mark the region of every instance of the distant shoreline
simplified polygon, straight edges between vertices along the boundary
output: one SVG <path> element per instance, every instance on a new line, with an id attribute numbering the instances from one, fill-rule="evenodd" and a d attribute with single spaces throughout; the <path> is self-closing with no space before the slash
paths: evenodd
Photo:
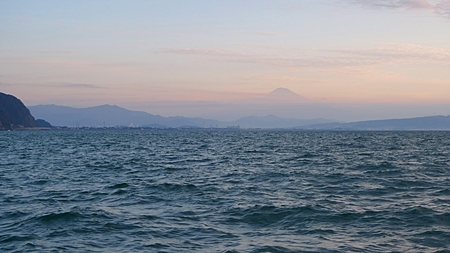
<path id="1" fill-rule="evenodd" d="M 55 127 L 51 128 L 21 128 L 5 130 L 0 130 L 0 132 L 14 132 L 18 131 L 22 132 L 27 131 L 142 131 L 146 130 L 171 131 L 219 131 L 223 132 L 250 131 L 278 131 L 301 132 L 450 132 L 450 129 L 313 129 L 291 128 L 188 128 L 190 127 L 182 128 L 162 128 L 140 127 Z"/>

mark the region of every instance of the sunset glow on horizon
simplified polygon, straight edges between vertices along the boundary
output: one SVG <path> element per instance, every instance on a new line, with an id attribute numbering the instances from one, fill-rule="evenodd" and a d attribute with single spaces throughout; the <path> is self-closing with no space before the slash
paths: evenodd
<path id="1" fill-rule="evenodd" d="M 450 104 L 450 0 L 338 0 L 272 1 L 268 0 L 184 1 L 7 1 L 0 2 L 0 91 L 18 96 L 26 105 L 53 104 L 81 107 L 108 103 L 149 111 L 148 104 L 157 103 L 212 101 L 218 102 L 257 99 L 279 87 L 284 87 L 313 101 L 321 103 L 420 104 Z"/>

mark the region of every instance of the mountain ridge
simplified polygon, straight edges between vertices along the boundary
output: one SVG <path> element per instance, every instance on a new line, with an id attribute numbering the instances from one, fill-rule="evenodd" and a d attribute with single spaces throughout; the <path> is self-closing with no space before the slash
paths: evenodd
<path id="1" fill-rule="evenodd" d="M 373 120 L 360 121 L 345 123 L 336 123 L 318 124 L 306 126 L 302 126 L 296 127 L 296 129 L 315 130 L 394 130 L 392 131 L 399 130 L 450 130 L 450 115 L 446 116 L 442 115 L 437 115 L 435 116 L 428 116 L 408 118 L 393 119 Z"/>
<path id="2" fill-rule="evenodd" d="M 194 128 L 225 127 L 238 125 L 245 128 L 290 128 L 301 125 L 314 124 L 333 122 L 334 121 L 323 119 L 302 119 L 282 118 L 271 115 L 263 117 L 253 116 L 244 117 L 234 121 L 223 121 L 194 117 L 185 117 L 181 116 L 165 117 L 141 111 L 133 111 L 114 105 L 105 104 L 97 106 L 84 108 L 75 108 L 66 106 L 52 105 L 38 105 L 29 107 L 32 113 L 38 117 L 44 119 L 54 126 L 61 126 L 76 127 L 81 126 L 96 127 L 133 126 L 150 127 L 165 128 L 178 128 L 183 127 Z"/>
<path id="3" fill-rule="evenodd" d="M 92 127 L 111 126 L 143 126 L 151 124 L 164 125 L 167 127 L 179 127 L 183 125 L 197 125 L 199 120 L 195 118 L 177 117 L 164 117 L 159 115 L 155 115 L 141 111 L 133 111 L 114 105 L 104 104 L 106 105 L 102 105 L 84 108 L 75 108 L 66 106 L 52 105 L 44 105 L 30 106 L 30 109 L 34 115 L 39 115 L 40 118 L 43 118 L 55 126 L 88 126 Z"/>
<path id="4" fill-rule="evenodd" d="M 345 123 L 320 118 L 308 119 L 282 118 L 274 115 L 258 116 L 248 116 L 232 121 L 222 121 L 200 118 L 196 117 L 192 118 L 180 116 L 167 117 L 156 115 L 141 111 L 133 111 L 114 105 L 105 104 L 97 106 L 84 108 L 74 108 L 65 106 L 51 105 L 45 105 L 31 106 L 30 111 L 35 115 L 46 120 L 55 126 L 67 126 L 71 127 L 82 126 L 94 127 L 113 126 L 134 126 L 160 128 L 224 128 L 230 126 L 238 126 L 242 128 L 285 129 L 316 130 L 450 130 L 450 116 L 431 116 L 396 119 L 373 120 L 349 122 Z"/>

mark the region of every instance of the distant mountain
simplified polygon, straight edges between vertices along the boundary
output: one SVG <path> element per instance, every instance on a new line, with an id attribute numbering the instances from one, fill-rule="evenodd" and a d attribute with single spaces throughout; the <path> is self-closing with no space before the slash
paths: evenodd
<path id="1" fill-rule="evenodd" d="M 297 127 L 300 129 L 328 130 L 450 130 L 450 116 L 429 116 L 427 117 L 421 117 L 401 119 L 372 120 L 368 121 L 362 121 L 347 123 L 339 123 L 321 124 L 305 126 Z"/>
<path id="2" fill-rule="evenodd" d="M 128 110 L 114 105 L 104 105 L 86 108 L 75 108 L 63 106 L 50 105 L 29 106 L 31 111 L 36 117 L 44 119 L 54 126 L 67 126 L 74 127 L 78 126 L 99 127 L 108 126 L 106 127 L 119 126 L 131 126 L 154 127 L 160 128 L 169 127 L 202 127 L 222 124 L 218 121 L 198 118 L 174 117 L 164 117 L 157 115 L 150 114 L 146 112 Z"/>
<path id="3" fill-rule="evenodd" d="M 245 117 L 235 121 L 228 122 L 199 118 L 191 118 L 178 116 L 176 117 L 165 117 L 144 112 L 128 110 L 114 105 L 104 105 L 86 108 L 75 108 L 63 106 L 51 105 L 40 105 L 36 106 L 30 106 L 30 110 L 36 117 L 44 119 L 54 126 L 67 126 L 71 127 L 84 126 L 91 127 L 134 126 L 158 128 L 202 128 L 236 126 L 238 125 L 242 128 L 291 128 L 297 126 L 302 126 L 312 124 L 328 123 L 333 121 L 323 119 L 304 119 L 282 118 L 272 115 L 261 117 L 253 116 Z"/>
<path id="4" fill-rule="evenodd" d="M 412 118 L 362 121 L 346 123 L 333 123 L 333 121 L 321 118 L 313 119 L 305 119 L 281 118 L 273 115 L 263 116 L 250 116 L 241 118 L 235 121 L 227 122 L 201 118 L 175 117 L 166 117 L 150 114 L 146 112 L 128 110 L 114 105 L 104 105 L 86 108 L 73 108 L 64 106 L 50 105 L 40 105 L 28 107 L 32 114 L 39 118 L 44 119 L 54 126 L 68 126 L 72 127 L 81 126 L 95 127 L 128 126 L 135 126 L 159 128 L 203 128 L 216 127 L 239 126 L 242 128 L 283 128 L 313 130 L 450 130 L 450 116 L 436 116 Z"/>
<path id="5" fill-rule="evenodd" d="M 325 119 L 299 119 L 287 118 L 289 119 L 282 118 L 272 115 L 262 117 L 252 116 L 242 118 L 233 122 L 232 121 L 232 125 L 238 125 L 243 128 L 291 128 L 295 126 L 303 126 L 315 124 L 328 123 L 333 122 Z"/>
<path id="6" fill-rule="evenodd" d="M 0 92 L 0 130 L 8 130 L 18 128 L 24 128 L 37 127 L 34 117 L 30 113 L 30 112 L 24 104 L 17 98 L 15 96 L 3 93 Z"/>
<path id="7" fill-rule="evenodd" d="M 263 97 L 265 98 L 263 99 L 275 102 L 302 103 L 310 101 L 306 98 L 302 96 L 297 94 L 286 88 L 278 88 Z"/>

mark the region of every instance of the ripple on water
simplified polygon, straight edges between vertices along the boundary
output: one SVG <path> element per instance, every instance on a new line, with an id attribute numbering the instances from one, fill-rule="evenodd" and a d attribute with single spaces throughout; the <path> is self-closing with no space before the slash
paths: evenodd
<path id="1" fill-rule="evenodd" d="M 88 131 L 0 132 L 0 251 L 15 252 L 279 252 L 445 252 L 450 250 L 450 177 L 450 132 L 317 132 L 283 131 L 150 130 L 146 131 Z"/>

